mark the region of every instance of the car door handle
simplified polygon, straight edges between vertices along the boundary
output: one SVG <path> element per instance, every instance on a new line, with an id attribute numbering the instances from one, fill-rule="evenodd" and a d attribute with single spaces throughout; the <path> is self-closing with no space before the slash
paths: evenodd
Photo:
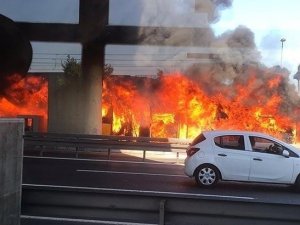
<path id="1" fill-rule="evenodd" d="M 224 154 L 218 154 L 218 156 L 226 157 L 228 155 Z"/>
<path id="2" fill-rule="evenodd" d="M 253 158 L 253 160 L 258 161 L 264 161 L 262 159 L 258 158 Z"/>

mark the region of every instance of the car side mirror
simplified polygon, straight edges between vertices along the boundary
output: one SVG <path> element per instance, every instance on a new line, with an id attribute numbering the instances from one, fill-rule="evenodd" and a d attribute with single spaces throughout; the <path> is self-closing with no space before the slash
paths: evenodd
<path id="1" fill-rule="evenodd" d="M 283 150 L 282 155 L 287 158 L 288 158 L 290 154 L 289 155 L 289 151 L 285 150 Z"/>

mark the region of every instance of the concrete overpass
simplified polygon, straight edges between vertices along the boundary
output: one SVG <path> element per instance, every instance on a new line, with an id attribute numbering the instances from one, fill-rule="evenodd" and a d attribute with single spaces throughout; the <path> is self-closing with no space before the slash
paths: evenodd
<path id="1" fill-rule="evenodd" d="M 104 61 L 105 45 L 110 44 L 131 44 L 136 45 L 140 44 L 155 45 L 189 46 L 192 45 L 198 46 L 209 45 L 202 40 L 209 40 L 206 35 L 213 35 L 209 27 L 205 28 L 170 28 L 154 27 L 122 26 L 114 26 L 108 24 L 109 10 L 109 0 L 80 0 L 79 15 L 79 24 L 40 23 L 16 22 L 21 31 L 32 41 L 53 42 L 72 42 L 81 43 L 82 47 L 82 72 L 83 76 L 79 80 L 71 81 L 72 85 L 66 88 L 61 88 L 58 93 L 49 89 L 49 111 L 48 122 L 49 132 L 79 133 L 86 134 L 101 134 L 102 130 L 101 102 L 102 84 Z M 174 31 L 186 35 L 184 41 L 177 42 L 168 38 Z M 159 34 L 163 34 L 163 38 L 152 39 L 147 37 Z"/>

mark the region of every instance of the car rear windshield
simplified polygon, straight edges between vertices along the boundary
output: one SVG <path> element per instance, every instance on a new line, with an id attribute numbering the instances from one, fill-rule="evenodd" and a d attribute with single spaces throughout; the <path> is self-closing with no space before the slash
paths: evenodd
<path id="1" fill-rule="evenodd" d="M 196 137 L 192 142 L 191 144 L 192 146 L 197 144 L 205 140 L 206 139 L 204 135 L 202 133 Z"/>

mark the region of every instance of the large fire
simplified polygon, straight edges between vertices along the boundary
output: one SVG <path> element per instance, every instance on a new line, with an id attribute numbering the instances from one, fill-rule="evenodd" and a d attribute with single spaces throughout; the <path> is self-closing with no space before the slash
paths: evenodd
<path id="1" fill-rule="evenodd" d="M 202 84 L 178 72 L 166 74 L 153 78 L 125 76 L 106 76 L 103 81 L 102 108 L 103 123 L 110 127 L 107 134 L 118 135 L 161 137 L 193 138 L 203 130 L 220 129 L 236 129 L 260 131 L 285 139 L 289 136 L 295 136 L 296 119 L 281 110 L 284 100 L 279 91 L 284 78 L 281 74 L 273 74 L 264 86 L 263 92 L 257 84 L 257 75 L 250 75 L 242 81 L 227 85 L 227 88 L 221 88 L 219 93 L 208 94 Z M 0 117 L 15 116 L 22 114 L 43 116 L 47 122 L 48 85 L 45 78 L 34 76 L 18 79 L 5 93 L 0 99 Z M 10 79 L 16 79 L 18 75 L 13 75 Z"/>
<path id="2" fill-rule="evenodd" d="M 23 78 L 17 74 L 13 74 L 7 79 L 11 79 L 14 81 L 12 85 L 4 91 L 4 95 L 0 97 L 0 117 L 15 117 L 21 115 L 32 115 L 39 116 L 45 120 L 40 123 L 45 123 L 44 127 L 46 126 L 48 106 L 48 87 L 46 78 L 35 76 L 28 76 Z"/>
<path id="3" fill-rule="evenodd" d="M 267 92 L 272 93 L 268 96 L 263 95 L 255 88 L 256 78 L 254 75 L 249 77 L 243 84 L 230 85 L 230 87 L 220 93 L 210 96 L 204 92 L 204 88 L 187 77 L 180 73 L 172 73 L 152 79 L 146 78 L 137 80 L 129 77 L 121 79 L 116 76 L 110 76 L 104 81 L 103 100 L 103 117 L 110 116 L 106 113 L 112 110 L 113 114 L 111 121 L 113 125 L 113 133 L 125 135 L 131 130 L 131 135 L 139 136 L 141 128 L 148 127 L 151 137 L 166 137 L 193 138 L 203 130 L 220 129 L 239 129 L 265 132 L 282 138 L 282 134 L 293 135 L 295 122 L 288 115 L 284 115 L 279 109 L 283 100 L 277 90 L 283 79 L 282 75 L 274 75 L 268 82 L 263 93 Z"/>

